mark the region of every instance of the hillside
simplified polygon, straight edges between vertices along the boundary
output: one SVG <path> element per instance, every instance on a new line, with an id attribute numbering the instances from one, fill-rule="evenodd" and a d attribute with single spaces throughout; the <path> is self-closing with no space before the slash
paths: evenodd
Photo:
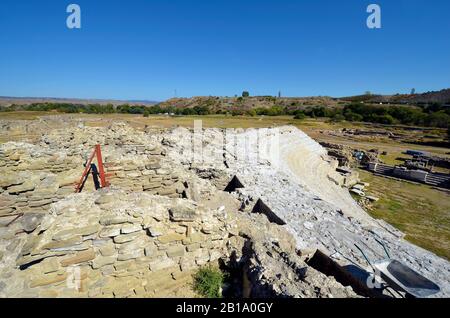
<path id="1" fill-rule="evenodd" d="M 329 97 L 296 97 L 288 98 L 286 97 L 278 98 L 271 96 L 260 96 L 241 98 L 243 97 L 216 97 L 211 96 L 207 97 L 177 98 L 173 98 L 159 104 L 161 108 L 173 107 L 176 108 L 192 108 L 196 106 L 207 106 L 212 112 L 223 111 L 234 111 L 232 110 L 246 111 L 257 108 L 270 108 L 274 106 L 278 106 L 285 107 L 290 110 L 295 109 L 307 108 L 309 106 L 316 106 L 335 107 L 339 104 L 336 99 Z"/>
<path id="2" fill-rule="evenodd" d="M 428 92 L 420 94 L 407 94 L 385 95 L 360 95 L 356 96 L 344 97 L 340 98 L 340 100 L 345 101 L 376 103 L 406 104 L 426 104 L 437 103 L 445 105 L 450 105 L 450 89 L 444 89 L 440 91 L 436 91 Z"/>
<path id="3" fill-rule="evenodd" d="M 213 112 L 222 111 L 247 111 L 252 109 L 261 108 L 267 109 L 275 106 L 279 106 L 288 110 L 305 109 L 314 106 L 323 106 L 329 108 L 334 108 L 349 102 L 361 102 L 379 104 L 377 103 L 400 104 L 411 104 L 415 105 L 437 103 L 445 105 L 450 105 L 450 89 L 445 89 L 440 91 L 423 93 L 424 94 L 384 95 L 362 95 L 337 98 L 323 96 L 313 97 L 283 97 L 279 98 L 271 96 L 260 96 L 241 98 L 243 97 L 218 97 L 210 96 L 186 98 L 173 98 L 159 104 L 161 108 L 172 108 L 179 109 L 192 108 L 196 106 L 207 107 Z"/>
<path id="4" fill-rule="evenodd" d="M 123 100 L 101 99 L 88 99 L 66 98 L 40 97 L 14 97 L 0 96 L 0 106 L 23 105 L 27 105 L 35 103 L 57 103 L 78 104 L 82 105 L 95 104 L 105 105 L 109 104 L 116 105 L 126 104 L 135 105 L 152 105 L 158 102 L 153 101 L 139 100 Z"/>

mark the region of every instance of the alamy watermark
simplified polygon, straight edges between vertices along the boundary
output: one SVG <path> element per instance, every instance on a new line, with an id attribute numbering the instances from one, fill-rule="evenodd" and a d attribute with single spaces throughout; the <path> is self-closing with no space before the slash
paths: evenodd
<path id="1" fill-rule="evenodd" d="M 230 128 L 221 130 L 213 129 L 203 129 L 203 124 L 202 120 L 194 120 L 194 130 L 180 127 L 172 131 L 172 138 L 179 141 L 183 146 L 179 148 L 181 158 L 198 166 L 205 165 L 213 165 L 218 162 L 238 162 L 242 164 L 246 163 L 252 165 L 270 162 L 271 165 L 278 166 L 280 158 L 280 132 L 279 128 L 254 129 Z"/>
<path id="2" fill-rule="evenodd" d="M 68 289 L 73 289 L 77 291 L 80 291 L 81 287 L 81 271 L 80 267 L 76 266 L 71 266 L 67 268 L 67 274 L 66 285 Z"/>
<path id="3" fill-rule="evenodd" d="M 371 4 L 367 6 L 366 12 L 371 14 L 367 17 L 366 24 L 369 29 L 381 29 L 382 25 L 381 20 L 381 6 L 377 4 Z M 69 4 L 66 9 L 66 12 L 71 14 L 66 18 L 66 24 L 69 29 L 81 29 L 81 7 L 77 4 Z"/>
<path id="4" fill-rule="evenodd" d="M 367 13 L 371 13 L 370 14 L 367 19 L 366 23 L 368 28 L 371 29 L 381 29 L 382 26 L 381 21 L 381 9 L 380 5 L 376 4 L 370 4 L 367 8 Z"/>
<path id="5" fill-rule="evenodd" d="M 71 14 L 66 18 L 66 24 L 69 29 L 81 29 L 81 9 L 79 5 L 77 4 L 71 4 L 67 6 L 66 11 L 66 12 Z"/>

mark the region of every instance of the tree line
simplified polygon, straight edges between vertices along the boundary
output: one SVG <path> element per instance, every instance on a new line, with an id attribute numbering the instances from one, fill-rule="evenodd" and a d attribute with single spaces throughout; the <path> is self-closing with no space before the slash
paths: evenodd
<path id="1" fill-rule="evenodd" d="M 374 105 L 359 103 L 352 103 L 340 108 L 335 108 L 317 107 L 305 110 L 295 111 L 295 118 L 299 119 L 307 117 L 324 117 L 329 118 L 333 121 L 339 121 L 366 122 L 390 125 L 396 124 L 420 126 L 446 128 L 450 128 L 450 107 L 439 105 L 441 104 L 432 104 L 419 107 L 405 106 L 396 106 Z"/>
<path id="2" fill-rule="evenodd" d="M 371 122 L 390 125 L 397 124 L 445 128 L 450 128 L 450 107 L 438 104 L 422 105 L 418 107 L 408 106 L 374 105 L 362 103 L 352 103 L 339 107 L 332 108 L 321 106 L 313 106 L 302 109 L 275 105 L 268 108 L 254 108 L 247 110 L 237 108 L 212 110 L 208 105 L 201 105 L 190 108 L 162 107 L 158 104 L 150 106 L 125 104 L 115 106 L 111 104 L 106 105 L 92 104 L 87 105 L 67 103 L 34 103 L 27 105 L 13 105 L 8 107 L 0 106 L 0 112 L 13 111 L 53 111 L 69 113 L 106 114 L 110 113 L 133 114 L 141 114 L 145 116 L 160 114 L 168 114 L 189 116 L 196 115 L 225 114 L 235 116 L 275 116 L 288 115 L 300 120 L 308 117 L 313 118 L 328 118 L 333 121 Z"/>

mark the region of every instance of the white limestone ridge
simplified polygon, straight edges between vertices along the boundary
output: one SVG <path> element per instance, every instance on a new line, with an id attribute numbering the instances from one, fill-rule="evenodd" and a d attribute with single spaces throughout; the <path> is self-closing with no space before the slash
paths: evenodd
<path id="1" fill-rule="evenodd" d="M 211 154 L 223 152 L 223 156 L 213 161 L 210 156 L 207 161 L 200 164 L 190 160 L 191 156 L 180 153 L 188 149 L 189 138 L 185 138 L 187 131 L 180 128 L 172 132 L 174 150 L 168 152 L 173 159 L 189 165 L 207 167 L 226 172 L 229 177 L 237 176 L 245 188 L 236 189 L 234 195 L 249 209 L 259 198 L 274 213 L 286 223 L 285 227 L 295 236 L 299 250 L 319 248 L 344 266 L 353 262 L 365 269 L 368 265 L 354 244 L 361 246 L 372 260 L 378 260 L 385 257 L 383 249 L 376 239 L 384 242 L 388 248 L 392 257 L 401 261 L 426 277 L 436 282 L 441 288 L 440 297 L 450 296 L 450 263 L 431 252 L 414 245 L 403 239 L 403 233 L 381 220 L 375 220 L 359 207 L 346 189 L 340 187 L 330 180 L 329 175 L 335 173 L 335 169 L 324 148 L 300 130 L 290 125 L 276 128 L 237 130 L 204 129 L 202 138 L 203 152 Z M 257 134 L 264 135 L 268 143 L 273 139 L 279 138 L 280 152 L 269 152 L 262 156 L 257 146 Z M 241 143 L 245 143 L 246 151 L 245 156 L 237 152 L 242 148 L 232 146 Z"/>

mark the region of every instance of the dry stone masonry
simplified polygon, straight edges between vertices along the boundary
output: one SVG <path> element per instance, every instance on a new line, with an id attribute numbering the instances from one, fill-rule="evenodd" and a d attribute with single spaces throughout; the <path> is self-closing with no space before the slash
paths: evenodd
<path id="1" fill-rule="evenodd" d="M 331 181 L 332 163 L 323 148 L 295 128 L 236 130 L 205 129 L 198 136 L 187 129 L 137 129 L 117 121 L 100 127 L 93 127 L 88 120 L 55 117 L 20 123 L 0 121 L 2 134 L 36 131 L 37 138 L 0 144 L 0 297 L 195 297 L 191 284 L 193 273 L 203 266 L 218 266 L 232 274 L 223 289 L 224 296 L 243 297 L 360 297 L 353 288 L 309 265 L 309 257 L 318 249 L 344 267 L 350 259 L 364 268 L 364 260 L 352 246 L 356 242 L 363 244 L 372 258 L 382 254 L 374 238 L 385 240 L 393 254 L 427 277 L 436 281 L 442 288 L 441 297 L 450 295 L 448 262 L 403 240 L 401 233 L 383 222 L 373 220 L 351 199 L 350 195 Z M 95 191 L 92 182 L 87 183 L 82 193 L 74 194 L 74 184 L 80 178 L 86 158 L 96 145 L 100 143 L 111 187 Z M 279 138 L 282 148 L 277 159 L 271 151 L 262 154 L 254 142 L 256 134 L 268 140 Z M 194 145 L 202 145 L 204 155 L 199 162 Z M 246 153 L 243 157 L 235 143 L 246 142 Z"/>

